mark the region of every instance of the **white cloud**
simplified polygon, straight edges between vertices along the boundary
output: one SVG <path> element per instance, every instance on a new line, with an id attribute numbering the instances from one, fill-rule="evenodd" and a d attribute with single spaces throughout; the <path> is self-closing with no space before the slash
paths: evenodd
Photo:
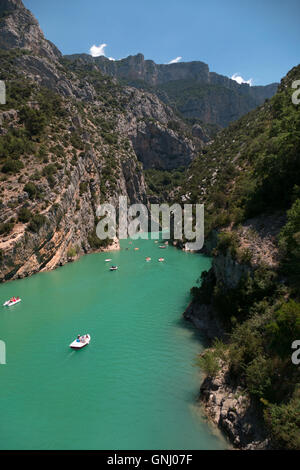
<path id="1" fill-rule="evenodd" d="M 180 56 L 177 57 L 169 62 L 168 64 L 172 64 L 177 63 L 183 58 Z"/>
<path id="2" fill-rule="evenodd" d="M 90 48 L 90 54 L 94 57 L 105 56 L 105 49 L 107 46 L 108 45 L 104 43 L 98 46 L 94 45 Z"/>
<path id="3" fill-rule="evenodd" d="M 107 44 L 103 43 L 98 46 L 94 45 L 90 48 L 90 53 L 92 56 L 93 57 L 98 57 L 102 56 L 106 57 L 105 50 L 105 49 L 107 46 Z M 115 59 L 111 57 L 108 57 L 108 59 L 114 61 Z"/>
<path id="4" fill-rule="evenodd" d="M 250 85 L 251 87 L 253 84 L 253 80 L 251 77 L 249 80 L 245 80 L 243 77 L 236 73 L 233 75 L 232 75 L 231 79 L 235 81 L 240 84 L 241 84 L 245 83 Z"/>

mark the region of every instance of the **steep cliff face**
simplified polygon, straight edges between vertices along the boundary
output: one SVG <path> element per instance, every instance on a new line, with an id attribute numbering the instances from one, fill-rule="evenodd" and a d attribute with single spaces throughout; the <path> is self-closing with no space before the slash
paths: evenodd
<path id="1" fill-rule="evenodd" d="M 45 39 L 36 20 L 19 0 L 6 0 L 1 2 L 0 33 L 0 51 L 1 79 L 5 79 L 7 91 L 7 104 L 2 107 L 0 115 L 0 281 L 21 278 L 42 270 L 52 269 L 85 253 L 106 249 L 110 241 L 100 241 L 95 234 L 95 228 L 98 221 L 96 211 L 100 203 L 109 202 L 117 206 L 119 195 L 127 196 L 130 203 L 142 202 L 146 204 L 148 200 L 141 162 L 150 167 L 156 165 L 162 168 L 172 168 L 179 165 L 187 165 L 194 156 L 195 148 L 194 141 L 201 145 L 200 139 L 186 138 L 187 127 L 176 117 L 171 109 L 150 93 L 118 85 L 115 80 L 104 76 L 99 70 L 89 69 L 61 61 L 61 53 Z M 169 121 L 175 121 L 179 130 L 175 131 L 169 128 Z"/>
<path id="2" fill-rule="evenodd" d="M 143 92 L 130 88 L 126 88 L 126 92 L 130 98 L 126 107 L 126 115 L 121 115 L 118 126 L 120 131 L 130 139 L 138 159 L 142 162 L 144 169 L 154 168 L 158 169 L 169 170 L 182 166 L 187 167 L 196 155 L 196 151 L 202 146 L 202 140 L 197 137 L 192 138 L 188 132 L 188 128 L 175 116 L 173 111 L 162 103 L 156 96 L 147 92 Z M 176 123 L 180 129 L 175 131 L 170 127 Z"/>
<path id="3" fill-rule="evenodd" d="M 193 119 L 199 119 L 204 122 L 224 127 L 264 102 L 266 98 L 270 98 L 275 94 L 278 84 L 274 83 L 266 86 L 250 86 L 246 84 L 240 84 L 229 78 L 210 71 L 208 65 L 199 61 L 170 64 L 157 64 L 151 60 L 145 60 L 143 55 L 139 54 L 117 61 L 110 60 L 105 57 L 92 58 L 86 54 L 79 54 L 65 57 L 69 60 L 81 61 L 81 63 L 96 66 L 106 74 L 110 75 L 139 88 L 145 88 L 157 94 L 159 98 L 179 112 L 186 118 Z"/>
<path id="4" fill-rule="evenodd" d="M 49 41 L 45 39 L 37 21 L 31 13 L 30 11 L 25 8 L 21 0 L 1 0 L 0 9 L 0 15 L 1 19 L 0 26 L 0 48 L 5 49 L 17 48 L 29 51 L 36 55 L 40 55 L 52 60 L 58 60 L 61 56 L 60 51 Z"/>
<path id="5" fill-rule="evenodd" d="M 107 248 L 107 243 L 99 241 L 95 234 L 97 219 L 96 211 L 100 203 L 109 202 L 118 207 L 118 195 L 127 195 L 129 202 L 147 202 L 146 190 L 141 167 L 131 147 L 125 149 L 121 134 L 117 137 L 116 143 L 112 145 L 99 137 L 97 130 L 87 117 L 90 110 L 87 106 L 79 113 L 77 107 L 69 105 L 68 115 L 62 118 L 55 116 L 41 142 L 35 143 L 29 152 L 15 160 L 5 159 L 2 169 L 14 162 L 25 166 L 26 170 L 15 171 L 14 167 L 2 176 L 1 187 L 0 243 L 1 257 L 1 281 L 27 276 L 39 271 L 51 269 L 85 253 Z M 9 130 L 5 125 L 7 118 L 3 119 L 4 125 L 0 128 L 6 138 L 13 132 L 18 135 L 23 130 L 19 117 L 10 124 Z"/>
<path id="6" fill-rule="evenodd" d="M 245 450 L 264 450 L 270 448 L 270 440 L 267 435 L 265 424 L 259 415 L 257 403 L 247 394 L 237 381 L 233 380 L 229 372 L 227 363 L 222 362 L 220 371 L 216 377 L 206 377 L 201 386 L 200 393 L 200 397 L 207 415 L 228 437 L 233 445 L 237 448 Z"/>
<path id="7" fill-rule="evenodd" d="M 208 65 L 202 62 L 198 61 L 182 64 L 183 63 L 171 64 L 157 64 L 151 60 L 145 60 L 144 55 L 140 53 L 118 61 L 110 60 L 103 56 L 94 58 L 86 54 L 77 54 L 64 57 L 70 60 L 79 60 L 83 63 L 96 64 L 105 74 L 131 81 L 143 81 L 149 85 L 154 86 L 177 80 L 193 79 L 201 82 L 205 82 L 209 81 L 209 70 Z"/>
<path id="8" fill-rule="evenodd" d="M 187 167 L 194 158 L 197 152 L 209 138 L 204 131 L 192 133 L 190 127 L 185 123 L 174 113 L 173 109 L 162 102 L 155 94 L 127 86 L 122 87 L 124 98 L 124 113 L 119 116 L 118 130 L 129 137 L 138 158 L 143 164 L 144 169 L 154 168 L 158 169 L 169 170 L 182 166 Z M 99 68 L 92 64 L 91 68 L 79 56 L 79 60 L 76 55 L 75 58 L 64 58 L 63 63 L 69 71 L 75 72 L 96 74 L 100 72 Z"/>

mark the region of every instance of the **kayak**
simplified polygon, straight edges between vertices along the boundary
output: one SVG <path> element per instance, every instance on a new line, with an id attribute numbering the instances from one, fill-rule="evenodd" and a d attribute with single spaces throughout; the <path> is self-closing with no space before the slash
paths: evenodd
<path id="1" fill-rule="evenodd" d="M 106 259 L 105 262 L 109 262 L 113 260 L 112 259 Z"/>
<path id="2" fill-rule="evenodd" d="M 16 299 L 18 300 L 12 301 L 10 300 L 4 303 L 3 306 L 7 306 L 10 307 L 17 304 L 21 302 L 21 299 Z"/>
<path id="3" fill-rule="evenodd" d="M 70 348 L 75 349 L 81 349 L 88 345 L 90 342 L 91 338 L 89 334 L 87 334 L 82 336 L 81 336 L 79 340 L 77 339 L 73 341 L 70 345 Z"/>

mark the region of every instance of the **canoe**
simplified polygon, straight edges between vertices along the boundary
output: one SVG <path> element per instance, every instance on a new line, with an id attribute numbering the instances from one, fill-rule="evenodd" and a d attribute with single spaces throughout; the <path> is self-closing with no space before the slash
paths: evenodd
<path id="1" fill-rule="evenodd" d="M 70 348 L 75 349 L 81 349 L 88 345 L 90 342 L 91 338 L 89 334 L 88 334 L 81 336 L 81 337 L 79 341 L 77 339 L 70 344 Z"/>

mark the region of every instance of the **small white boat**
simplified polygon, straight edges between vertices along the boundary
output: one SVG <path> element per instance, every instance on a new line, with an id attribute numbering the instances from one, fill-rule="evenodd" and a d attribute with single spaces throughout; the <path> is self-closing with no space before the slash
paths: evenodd
<path id="1" fill-rule="evenodd" d="M 165 245 L 161 246 L 158 247 L 161 249 L 165 249 L 168 247 Z"/>
<path id="2" fill-rule="evenodd" d="M 160 262 L 164 262 L 166 260 L 163 258 L 159 258 L 158 262 L 159 261 Z"/>
<path id="3" fill-rule="evenodd" d="M 106 259 L 105 262 L 109 262 L 113 260 L 112 259 Z"/>
<path id="4" fill-rule="evenodd" d="M 12 299 L 8 301 L 6 301 L 3 305 L 3 306 L 7 306 L 10 307 L 17 304 L 21 302 L 21 299 L 20 298 L 16 298 L 16 300 L 12 300 Z"/>
<path id="5" fill-rule="evenodd" d="M 148 256 L 146 259 L 146 262 L 150 262 L 151 260 L 150 256 L 149 258 Z"/>
<path id="6" fill-rule="evenodd" d="M 79 337 L 70 344 L 70 348 L 75 349 L 81 349 L 88 345 L 90 342 L 91 338 L 89 334 L 87 334 Z"/>
<path id="7" fill-rule="evenodd" d="M 116 266 L 112 266 L 110 269 L 110 271 L 114 271 L 118 270 L 118 267 Z"/>

